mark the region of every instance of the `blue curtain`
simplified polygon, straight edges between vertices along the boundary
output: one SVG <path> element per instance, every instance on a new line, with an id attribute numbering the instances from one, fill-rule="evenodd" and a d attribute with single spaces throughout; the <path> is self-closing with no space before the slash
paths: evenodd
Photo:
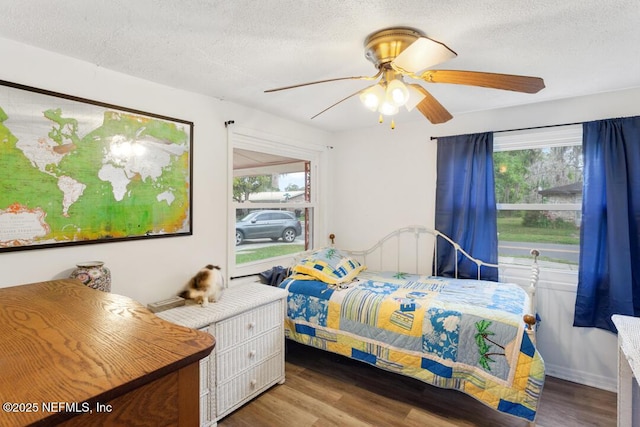
<path id="1" fill-rule="evenodd" d="M 497 224 L 493 160 L 493 133 L 438 137 L 437 150 L 437 175 L 435 228 L 457 242 L 467 252 L 474 257 L 486 262 L 497 264 Z M 437 244 L 437 257 L 434 261 L 439 275 L 452 277 L 455 273 L 455 252 L 449 244 L 439 237 Z M 459 254 L 458 277 L 477 279 L 477 264 L 462 260 L 463 256 Z M 497 268 L 481 267 L 481 279 L 498 281 L 498 273 Z"/>
<path id="2" fill-rule="evenodd" d="M 583 123 L 584 176 L 578 288 L 575 309 L 574 326 L 594 327 L 617 332 L 611 320 L 611 314 L 640 316 L 640 152 L 640 117 L 632 117 Z"/>

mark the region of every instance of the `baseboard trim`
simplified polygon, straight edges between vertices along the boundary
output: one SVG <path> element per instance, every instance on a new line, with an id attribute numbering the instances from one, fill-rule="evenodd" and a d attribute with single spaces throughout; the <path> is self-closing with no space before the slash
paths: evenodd
<path id="1" fill-rule="evenodd" d="M 604 377 L 587 372 L 582 372 L 564 368 L 564 367 L 545 364 L 545 370 L 547 375 L 569 381 L 617 393 L 617 378 Z"/>

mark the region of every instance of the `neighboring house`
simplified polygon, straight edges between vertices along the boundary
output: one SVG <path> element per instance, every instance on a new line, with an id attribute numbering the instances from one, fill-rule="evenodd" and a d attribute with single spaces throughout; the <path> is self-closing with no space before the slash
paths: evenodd
<path id="1" fill-rule="evenodd" d="M 577 182 L 570 184 L 554 187 L 537 191 L 543 198 L 543 203 L 550 204 L 582 204 L 582 192 L 583 182 Z M 580 226 L 581 216 L 579 212 L 573 211 L 549 211 L 548 216 L 549 214 L 550 219 L 561 219 L 574 222 L 576 226 Z"/>
<path id="2" fill-rule="evenodd" d="M 305 194 L 304 190 L 297 190 L 293 191 L 279 191 L 263 192 L 251 193 L 248 199 L 248 203 L 301 203 L 305 202 Z M 251 208 L 250 205 L 236 210 L 236 219 L 240 219 L 250 212 Z M 302 209 L 295 208 L 294 214 L 298 217 L 301 215 Z"/>
<path id="3" fill-rule="evenodd" d="M 289 202 L 289 203 L 296 202 L 304 202 L 304 190 L 295 190 L 297 191 L 263 192 L 253 193 L 249 195 L 249 202 L 254 203 L 269 203 L 278 202 L 282 203 Z"/>

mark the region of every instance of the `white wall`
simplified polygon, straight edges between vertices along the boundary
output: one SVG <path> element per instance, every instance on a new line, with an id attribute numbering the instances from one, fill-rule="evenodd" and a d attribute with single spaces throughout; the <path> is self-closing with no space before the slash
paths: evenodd
<path id="1" fill-rule="evenodd" d="M 573 282 L 559 281 L 560 273 L 554 274 L 547 272 L 542 275 L 538 291 L 538 307 L 542 321 L 539 329 L 538 346 L 545 360 L 546 369 L 549 375 L 585 384 L 615 392 L 617 384 L 617 336 L 610 332 L 594 328 L 577 328 L 572 326 L 573 322 L 576 294 L 577 275 L 572 275 Z"/>
<path id="2" fill-rule="evenodd" d="M 209 263 L 226 265 L 227 247 L 227 134 L 223 121 L 234 120 L 236 124 L 296 140 L 302 143 L 325 144 L 329 137 L 326 133 L 267 114 L 208 97 L 171 88 L 108 70 L 101 67 L 0 38 L 0 57 L 4 59 L 0 71 L 0 79 L 194 122 L 193 203 L 193 235 L 125 242 L 83 245 L 0 253 L 0 287 L 16 285 L 67 277 L 77 262 L 101 259 L 112 272 L 112 292 L 128 296 L 144 304 L 166 298 L 176 294 L 187 280 L 200 268 Z"/>
<path id="3" fill-rule="evenodd" d="M 430 141 L 429 127 L 420 122 L 401 123 L 393 131 L 386 124 L 351 132 L 344 132 L 337 135 L 332 144 L 333 148 L 329 153 L 331 166 L 331 196 L 329 200 L 329 232 L 336 234 L 336 244 L 346 249 L 362 249 L 373 244 L 386 233 L 405 225 L 418 224 L 433 227 L 434 217 L 436 149 L 434 141 Z"/>
<path id="4" fill-rule="evenodd" d="M 435 126 L 425 121 L 403 123 L 400 119 L 395 130 L 390 130 L 387 125 L 338 134 L 332 144 L 335 148 L 330 152 L 332 168 L 332 193 L 328 231 L 335 233 L 337 246 L 349 249 L 362 249 L 370 246 L 385 234 L 400 226 L 414 224 L 433 226 L 434 218 L 436 144 L 430 137 L 571 123 L 640 114 L 640 88 L 620 92 L 606 93 L 510 108 L 459 115 L 447 123 Z M 543 270 L 539 286 L 538 297 L 539 308 L 543 321 L 538 339 L 539 347 L 551 375 L 615 391 L 617 355 L 616 336 L 608 332 L 590 328 L 576 328 L 572 327 L 577 275 L 565 275 Z"/>

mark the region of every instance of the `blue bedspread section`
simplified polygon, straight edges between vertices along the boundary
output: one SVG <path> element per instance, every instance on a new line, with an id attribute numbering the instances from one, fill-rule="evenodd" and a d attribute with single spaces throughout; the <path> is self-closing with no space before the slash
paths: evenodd
<path id="1" fill-rule="evenodd" d="M 341 354 L 439 386 L 461 390 L 499 411 L 530 420 L 534 420 L 540 392 L 544 382 L 544 363 L 524 328 L 523 315 L 528 314 L 529 304 L 528 295 L 518 285 L 483 281 L 423 276 L 400 273 L 364 271 L 352 283 L 340 285 L 330 285 L 303 275 L 295 275 L 282 282 L 279 286 L 289 291 L 286 328 L 287 338 Z"/>

